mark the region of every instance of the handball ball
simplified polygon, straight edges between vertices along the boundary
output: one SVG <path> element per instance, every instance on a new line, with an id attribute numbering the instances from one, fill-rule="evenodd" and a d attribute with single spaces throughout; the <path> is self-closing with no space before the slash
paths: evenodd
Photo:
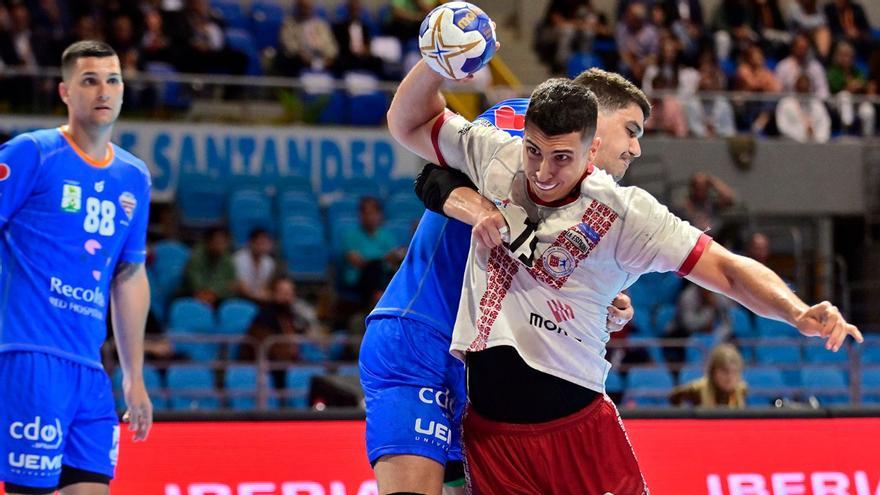
<path id="1" fill-rule="evenodd" d="M 440 5 L 431 11 L 422 22 L 419 32 L 419 46 L 422 57 L 432 69 L 449 79 L 461 79 L 479 70 L 489 62 L 496 50 L 496 41 L 495 32 L 490 19 L 481 9 L 470 3 L 459 1 L 455 1 Z"/>

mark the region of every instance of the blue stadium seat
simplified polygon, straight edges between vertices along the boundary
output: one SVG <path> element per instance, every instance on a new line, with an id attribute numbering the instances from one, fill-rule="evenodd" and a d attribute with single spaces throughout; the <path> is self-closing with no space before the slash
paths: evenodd
<path id="1" fill-rule="evenodd" d="M 880 404 L 880 367 L 872 367 L 863 368 L 861 374 L 861 399 L 863 403 L 870 404 Z"/>
<path id="2" fill-rule="evenodd" d="M 194 174 L 184 174 L 181 178 L 176 194 L 176 200 L 181 216 L 181 223 L 186 226 L 195 227 L 205 227 L 222 224 L 225 219 L 227 190 L 225 186 L 216 179 L 208 175 Z"/>
<path id="3" fill-rule="evenodd" d="M 358 202 L 356 198 L 352 196 L 346 195 L 335 199 L 329 206 L 327 210 L 327 218 L 328 224 L 332 227 L 339 221 L 344 218 L 357 220 L 358 216 Z"/>
<path id="4" fill-rule="evenodd" d="M 212 309 L 207 304 L 192 298 L 178 298 L 170 304 L 167 333 L 172 336 L 181 334 L 190 335 L 208 335 L 216 328 Z M 198 361 L 209 361 L 217 358 L 219 347 L 216 343 L 173 341 L 174 349 L 185 354 L 191 359 Z"/>
<path id="5" fill-rule="evenodd" d="M 313 192 L 311 180 L 307 177 L 299 175 L 286 175 L 278 177 L 275 181 L 276 193 L 280 196 L 288 192 L 295 192 L 312 194 Z"/>
<path id="6" fill-rule="evenodd" d="M 149 364 L 144 364 L 143 369 L 144 382 L 149 394 L 154 410 L 162 410 L 167 409 L 167 402 L 163 392 L 163 387 L 161 377 L 157 369 L 153 366 Z M 117 366 L 111 375 L 111 382 L 116 401 L 116 406 L 118 411 L 124 411 L 126 407 L 122 389 L 123 371 L 121 367 Z"/>
<path id="7" fill-rule="evenodd" d="M 685 351 L 685 359 L 687 363 L 696 364 L 705 362 L 711 349 L 717 342 L 716 336 L 712 334 L 695 334 L 688 338 L 687 347 Z"/>
<path id="8" fill-rule="evenodd" d="M 288 218 L 282 223 L 281 241 L 283 255 L 288 264 L 289 271 L 294 278 L 300 280 L 314 280 L 323 279 L 327 272 L 329 257 L 326 238 L 322 224 L 299 218 Z"/>
<path id="9" fill-rule="evenodd" d="M 837 367 L 825 366 L 806 366 L 801 371 L 801 380 L 806 394 L 816 396 L 819 400 L 821 404 L 844 404 L 849 402 L 849 396 L 846 376 L 843 370 Z"/>
<path id="10" fill-rule="evenodd" d="M 256 396 L 258 385 L 258 368 L 253 365 L 231 365 L 226 368 L 224 378 L 224 389 L 229 402 L 230 407 L 235 410 L 251 410 L 256 408 Z"/>
<path id="11" fill-rule="evenodd" d="M 290 407 L 301 408 L 308 407 L 308 398 L 312 376 L 324 373 L 324 366 L 296 366 L 294 367 L 288 367 L 286 371 L 285 384 L 288 396 L 287 402 Z"/>
<path id="12" fill-rule="evenodd" d="M 778 338 L 800 338 L 801 336 L 796 328 L 784 322 L 761 317 L 756 317 L 755 324 L 755 328 L 757 335 L 761 337 Z"/>
<path id="13" fill-rule="evenodd" d="M 351 95 L 349 101 L 348 124 L 356 126 L 377 126 L 382 124 L 389 107 L 389 100 L 387 95 L 382 91 L 374 91 L 369 93 Z"/>
<path id="14" fill-rule="evenodd" d="M 794 365 L 802 364 L 801 352 L 799 343 L 786 344 L 780 343 L 774 343 L 770 344 L 763 342 L 757 346 L 755 353 L 757 363 L 764 365 L 782 365 L 782 373 L 786 383 L 790 386 L 799 386 L 800 382 L 800 375 Z"/>
<path id="15" fill-rule="evenodd" d="M 331 253 L 334 259 L 338 259 L 343 255 L 342 251 L 343 247 L 342 245 L 345 234 L 349 229 L 356 228 L 359 226 L 359 220 L 355 217 L 342 217 L 330 222 L 331 227 L 330 238 Z"/>
<path id="16" fill-rule="evenodd" d="M 311 218 L 317 221 L 321 221 L 320 209 L 317 198 L 310 192 L 290 191 L 284 191 L 278 195 L 278 206 L 279 216 L 282 221 L 288 217 L 302 217 Z"/>
<path id="17" fill-rule="evenodd" d="M 415 185 L 415 177 L 399 177 L 390 179 L 384 184 L 385 192 L 385 197 L 389 198 L 396 195 L 402 195 L 407 194 L 416 198 L 414 189 Z"/>
<path id="18" fill-rule="evenodd" d="M 362 197 L 370 196 L 379 199 L 381 196 L 381 189 L 377 181 L 368 177 L 351 177 L 343 180 L 340 184 L 340 190 L 353 199 L 355 204 L 355 211 L 357 211 L 357 204 Z"/>
<path id="19" fill-rule="evenodd" d="M 263 177 L 248 173 L 242 174 L 229 174 L 224 178 L 227 190 L 227 194 L 230 195 L 240 191 L 247 191 L 258 194 L 266 194 L 267 188 Z"/>
<path id="20" fill-rule="evenodd" d="M 665 304 L 675 304 L 679 293 L 683 284 L 682 279 L 673 273 L 648 273 L 641 276 L 636 283 L 640 285 L 650 292 L 656 303 Z"/>
<path id="21" fill-rule="evenodd" d="M 602 69 L 604 67 L 601 58 L 590 52 L 577 52 L 572 54 L 567 63 L 567 72 L 570 78 L 574 78 L 575 77 L 585 70 L 594 67 Z"/>
<path id="22" fill-rule="evenodd" d="M 605 385 L 605 389 L 607 393 L 621 393 L 624 389 L 624 383 L 623 379 L 617 371 L 611 370 L 606 378 Z"/>
<path id="23" fill-rule="evenodd" d="M 360 373 L 358 364 L 352 364 L 348 365 L 343 365 L 338 367 L 335 374 L 342 376 L 359 376 Z"/>
<path id="24" fill-rule="evenodd" d="M 793 390 L 786 383 L 782 372 L 777 368 L 770 366 L 756 366 L 746 368 L 743 373 L 743 378 L 748 385 L 747 401 L 748 405 L 769 405 L 772 400 L 779 397 L 783 397 L 794 398 Z"/>
<path id="25" fill-rule="evenodd" d="M 190 98 L 183 92 L 184 87 L 180 82 L 171 80 L 158 83 L 156 87 L 158 91 L 157 98 L 160 105 L 171 109 L 184 110 L 190 106 Z M 177 70 L 170 64 L 165 62 L 154 62 L 146 62 L 144 70 L 148 75 L 173 77 L 179 74 Z"/>
<path id="26" fill-rule="evenodd" d="M 861 361 L 863 365 L 876 364 L 880 364 L 880 338 L 872 336 L 866 336 L 864 343 L 858 346 L 859 352 L 861 352 Z"/>
<path id="27" fill-rule="evenodd" d="M 822 339 L 810 339 L 804 342 L 804 357 L 807 362 L 818 364 L 845 364 L 849 362 L 849 352 L 857 352 L 849 346 L 845 344 L 836 352 L 825 349 L 825 341 Z"/>
<path id="28" fill-rule="evenodd" d="M 167 379 L 167 389 L 170 399 L 171 408 L 175 410 L 211 410 L 219 408 L 220 402 L 214 388 L 214 371 L 207 367 L 182 365 L 173 365 L 168 368 Z"/>
<path id="29" fill-rule="evenodd" d="M 651 327 L 651 335 L 660 336 L 664 335 L 667 330 L 667 327 L 675 320 L 677 309 L 674 304 L 661 304 L 656 310 L 653 323 Z"/>
<path id="30" fill-rule="evenodd" d="M 389 231 L 393 235 L 399 246 L 408 246 L 411 240 L 414 229 L 415 221 L 411 220 L 396 219 L 387 221 L 383 226 L 383 228 Z"/>
<path id="31" fill-rule="evenodd" d="M 148 273 L 151 282 L 152 308 L 157 318 L 164 322 L 165 310 L 170 298 L 174 293 L 181 286 L 185 267 L 190 255 L 190 249 L 182 243 L 171 240 L 159 241 L 152 247 L 153 261 L 149 268 Z"/>
<path id="32" fill-rule="evenodd" d="M 661 346 L 656 344 L 637 345 L 650 339 L 652 341 L 658 338 L 651 336 L 629 335 L 627 339 L 628 344 L 632 346 L 633 349 L 645 349 L 654 364 L 664 364 L 665 360 Z"/>
<path id="33" fill-rule="evenodd" d="M 704 367 L 697 365 L 690 365 L 683 367 L 679 374 L 678 381 L 679 384 L 687 383 L 694 380 L 702 377 L 704 373 Z"/>
<path id="34" fill-rule="evenodd" d="M 210 6 L 214 13 L 223 21 L 225 25 L 231 28 L 246 29 L 248 25 L 248 20 L 244 13 L 240 2 L 235 0 L 211 0 Z"/>
<path id="35" fill-rule="evenodd" d="M 234 243 L 239 246 L 245 244 L 251 232 L 257 228 L 261 228 L 273 232 L 274 228 L 271 201 L 265 194 L 249 190 L 243 190 L 232 193 L 229 200 L 228 215 L 229 226 Z"/>
<path id="36" fill-rule="evenodd" d="M 424 204 L 412 193 L 401 193 L 390 196 L 384 205 L 385 218 L 389 220 L 401 219 L 411 222 L 420 219 L 425 210 Z"/>
<path id="37" fill-rule="evenodd" d="M 231 335 L 241 335 L 246 332 L 259 310 L 258 306 L 249 300 L 234 298 L 225 301 L 221 303 L 218 309 L 218 327 L 220 332 Z"/>
<path id="38" fill-rule="evenodd" d="M 675 384 L 670 372 L 664 367 L 641 367 L 631 369 L 626 377 L 625 402 L 634 401 L 637 406 L 663 406 L 668 404 L 667 396 Z"/>
<path id="39" fill-rule="evenodd" d="M 752 338 L 757 336 L 752 320 L 752 316 L 749 311 L 740 306 L 736 305 L 730 308 L 729 313 L 731 321 L 732 331 L 732 335 L 738 338 Z"/>
<path id="40" fill-rule="evenodd" d="M 251 32 L 253 33 L 257 48 L 261 50 L 267 48 L 273 48 L 278 47 L 279 35 L 285 13 L 284 8 L 276 2 L 258 0 L 251 3 Z"/>
<path id="41" fill-rule="evenodd" d="M 240 26 L 227 28 L 224 33 L 227 46 L 232 49 L 245 55 L 248 61 L 244 74 L 254 76 L 262 74 L 262 68 L 260 62 L 260 56 L 258 47 L 256 42 L 249 31 L 247 31 L 246 26 Z"/>

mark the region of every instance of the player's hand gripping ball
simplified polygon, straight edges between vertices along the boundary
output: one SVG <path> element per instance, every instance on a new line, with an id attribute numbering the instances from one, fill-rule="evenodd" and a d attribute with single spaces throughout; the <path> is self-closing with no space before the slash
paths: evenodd
<path id="1" fill-rule="evenodd" d="M 440 5 L 430 12 L 422 22 L 419 33 L 419 45 L 422 57 L 431 68 L 446 78 L 455 80 L 464 78 L 482 68 L 490 61 L 496 50 L 496 38 L 493 24 L 489 17 L 479 8 L 467 2 L 456 1 Z"/>

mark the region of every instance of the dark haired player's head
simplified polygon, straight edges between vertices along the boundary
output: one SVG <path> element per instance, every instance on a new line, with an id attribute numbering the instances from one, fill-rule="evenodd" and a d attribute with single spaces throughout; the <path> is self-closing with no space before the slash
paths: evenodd
<path id="1" fill-rule="evenodd" d="M 577 188 L 594 158 L 600 142 L 595 138 L 597 114 L 597 103 L 595 95 L 584 87 L 566 79 L 551 79 L 539 85 L 532 93 L 526 113 L 523 143 L 524 165 L 532 194 L 544 202 L 552 202 L 565 198 Z"/>
<path id="2" fill-rule="evenodd" d="M 123 83 L 119 59 L 112 47 L 102 41 L 80 41 L 70 45 L 63 53 L 61 62 L 63 79 L 58 88 L 60 97 L 68 108 L 69 126 L 72 132 L 75 128 L 83 128 L 89 133 L 97 131 L 109 133 L 121 110 L 123 91 Z"/>
<path id="3" fill-rule="evenodd" d="M 67 47 L 62 54 L 61 61 L 62 76 L 66 82 L 70 77 L 77 65 L 77 61 L 82 58 L 99 58 L 118 57 L 114 49 L 108 44 L 104 42 L 95 40 L 85 40 L 76 42 Z"/>
<path id="4" fill-rule="evenodd" d="M 623 177 L 630 163 L 641 154 L 639 139 L 643 135 L 644 124 L 651 114 L 651 105 L 645 94 L 633 84 L 618 74 L 595 68 L 591 68 L 578 75 L 573 81 L 577 84 L 583 86 L 595 94 L 598 104 L 598 114 L 596 135 L 603 141 L 596 157 L 596 166 L 604 170 L 618 180 Z"/>

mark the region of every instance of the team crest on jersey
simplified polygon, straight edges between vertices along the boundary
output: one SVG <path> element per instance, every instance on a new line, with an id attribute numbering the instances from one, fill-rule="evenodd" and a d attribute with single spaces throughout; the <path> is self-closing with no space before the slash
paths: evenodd
<path id="1" fill-rule="evenodd" d="M 96 182 L 94 186 L 95 191 L 99 193 L 104 191 L 105 182 L 103 181 L 98 181 L 100 182 Z"/>
<path id="2" fill-rule="evenodd" d="M 545 270 L 554 277 L 559 278 L 570 276 L 575 268 L 575 257 L 567 250 L 559 246 L 553 246 L 546 250 L 542 257 Z"/>
<path id="3" fill-rule="evenodd" d="M 63 186 L 61 204 L 61 209 L 66 212 L 71 213 L 75 213 L 81 211 L 81 201 L 82 191 L 80 186 L 75 184 L 65 183 Z"/>
<path id="4" fill-rule="evenodd" d="M 10 176 L 11 174 L 11 169 L 8 164 L 4 163 L 0 163 L 0 182 L 7 180 Z"/>
<path id="5" fill-rule="evenodd" d="M 137 204 L 137 202 L 133 194 L 127 191 L 122 193 L 119 197 L 119 203 L 126 215 L 129 220 L 132 220 L 133 212 Z"/>

